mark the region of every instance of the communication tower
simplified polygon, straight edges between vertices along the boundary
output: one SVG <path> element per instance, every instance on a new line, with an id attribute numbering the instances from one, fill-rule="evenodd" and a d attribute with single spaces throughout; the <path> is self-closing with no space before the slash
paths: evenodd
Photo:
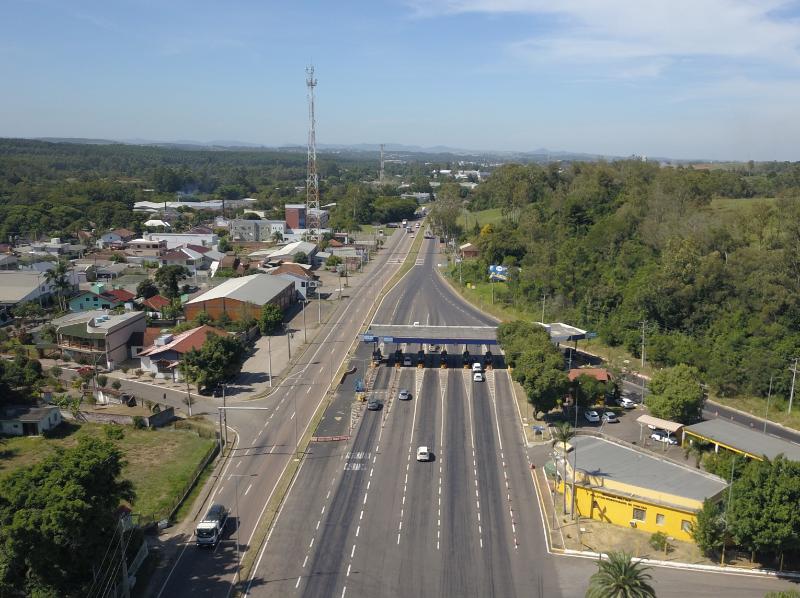
<path id="1" fill-rule="evenodd" d="M 314 69 L 313 65 L 306 68 L 307 77 L 306 81 L 308 93 L 309 123 L 306 192 L 306 227 L 309 231 L 310 240 L 318 240 L 320 225 L 320 208 L 319 185 L 316 156 L 315 117 L 314 89 L 317 84 L 317 80 L 314 76 Z"/>

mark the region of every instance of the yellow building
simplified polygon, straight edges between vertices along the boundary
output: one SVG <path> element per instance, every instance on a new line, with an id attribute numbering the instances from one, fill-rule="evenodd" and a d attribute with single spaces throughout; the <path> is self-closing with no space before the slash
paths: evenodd
<path id="1" fill-rule="evenodd" d="M 727 485 L 723 479 L 657 456 L 639 449 L 597 437 L 580 435 L 573 438 L 568 446 L 566 475 L 568 504 L 572 503 L 573 461 L 577 472 L 575 476 L 575 493 L 576 511 L 580 516 L 639 529 L 650 533 L 661 532 L 677 540 L 693 541 L 690 532 L 705 498 L 715 499 L 721 496 Z M 562 473 L 563 463 L 557 463 L 558 476 Z"/>

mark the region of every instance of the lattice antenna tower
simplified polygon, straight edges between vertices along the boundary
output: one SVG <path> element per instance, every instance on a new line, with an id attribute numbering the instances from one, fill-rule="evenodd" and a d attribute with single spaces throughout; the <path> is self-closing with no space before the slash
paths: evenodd
<path id="1" fill-rule="evenodd" d="M 384 165 L 384 151 L 385 145 L 380 143 L 380 168 L 379 179 L 380 183 L 383 183 L 385 174 Z"/>
<path id="2" fill-rule="evenodd" d="M 320 208 L 319 187 L 316 154 L 315 113 L 315 106 L 314 89 L 317 84 L 317 80 L 314 76 L 314 69 L 313 65 L 306 68 L 307 77 L 306 81 L 308 93 L 309 125 L 306 193 L 306 227 L 309 231 L 310 240 L 316 240 L 319 233 L 319 212 Z"/>

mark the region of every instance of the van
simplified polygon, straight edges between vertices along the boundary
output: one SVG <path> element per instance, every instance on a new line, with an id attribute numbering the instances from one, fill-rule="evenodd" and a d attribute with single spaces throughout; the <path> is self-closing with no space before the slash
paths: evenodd
<path id="1" fill-rule="evenodd" d="M 472 365 L 472 371 L 473 373 L 478 372 L 483 372 L 481 363 L 475 361 Z"/>

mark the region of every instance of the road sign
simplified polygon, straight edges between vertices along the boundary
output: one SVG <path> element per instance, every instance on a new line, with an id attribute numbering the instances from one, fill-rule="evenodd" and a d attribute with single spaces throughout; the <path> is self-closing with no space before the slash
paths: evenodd
<path id="1" fill-rule="evenodd" d="M 376 337 L 372 335 L 363 334 L 362 337 L 364 342 L 374 342 L 376 339 Z"/>
<path id="2" fill-rule="evenodd" d="M 382 338 L 382 339 L 384 343 L 390 343 L 394 342 L 394 341 L 393 337 L 387 336 L 386 336 Z"/>

